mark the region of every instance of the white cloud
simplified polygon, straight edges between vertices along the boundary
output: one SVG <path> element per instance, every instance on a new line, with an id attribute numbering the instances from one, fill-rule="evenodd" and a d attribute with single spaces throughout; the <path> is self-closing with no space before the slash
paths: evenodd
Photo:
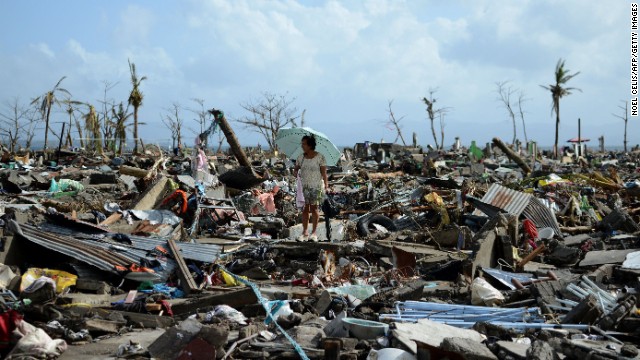
<path id="1" fill-rule="evenodd" d="M 1 81 L 20 84 L 11 90 L 33 95 L 41 93 L 66 74 L 65 88 L 89 101 L 102 98 L 102 81 L 119 82 L 112 97 L 125 100 L 130 85 L 127 58 L 136 63 L 139 75 L 149 77 L 143 84 L 145 103 L 141 111 L 146 120 L 153 123 L 144 130 L 150 136 L 167 136 L 155 122 L 164 107 L 174 102 L 189 103 L 190 98 L 204 98 L 207 105 L 223 108 L 228 114 L 243 115 L 238 103 L 259 97 L 264 90 L 297 96 L 296 107 L 307 110 L 306 120 L 345 144 L 351 143 L 354 131 L 360 139 L 377 139 L 388 131 L 371 120 L 387 119 L 387 100 L 394 100 L 394 112 L 406 116 L 403 124 L 406 138 L 415 130 L 423 143 L 430 137 L 421 100 L 434 87 L 440 104 L 453 108 L 447 117 L 447 138 L 460 134 L 463 139 L 498 136 L 511 139 L 509 119 L 496 101 L 495 82 L 509 80 L 532 99 L 526 104 L 529 137 L 540 137 L 542 145 L 550 143 L 551 118 L 548 93 L 538 85 L 551 83 L 556 60 L 564 57 L 570 70 L 582 73 L 568 84 L 583 89 L 563 100 L 561 134 L 573 134 L 574 120 L 582 115 L 584 132 L 599 131 L 596 122 L 606 120 L 628 94 L 628 4 L 573 0 L 440 2 L 406 0 L 322 1 L 195 0 L 187 2 L 152 3 L 142 2 L 104 7 L 94 17 L 56 27 L 56 42 L 36 36 L 21 46 L 0 52 L 0 59 L 9 74 L 0 74 Z M 239 127 L 238 135 L 252 144 L 258 137 Z M 97 23 L 102 34 L 82 32 Z M 0 89 L 1 98 L 15 95 Z M 35 23 L 30 28 L 50 25 Z"/>
<path id="2" fill-rule="evenodd" d="M 55 54 L 50 48 L 47 44 L 43 43 L 33 44 L 32 46 L 34 49 L 43 54 L 50 59 L 51 59 L 55 58 Z"/>
<path id="3" fill-rule="evenodd" d="M 114 32 L 114 41 L 124 46 L 139 45 L 147 45 L 149 38 L 155 24 L 155 19 L 152 12 L 148 9 L 138 5 L 133 4 L 127 6 L 120 14 L 120 21 Z"/>

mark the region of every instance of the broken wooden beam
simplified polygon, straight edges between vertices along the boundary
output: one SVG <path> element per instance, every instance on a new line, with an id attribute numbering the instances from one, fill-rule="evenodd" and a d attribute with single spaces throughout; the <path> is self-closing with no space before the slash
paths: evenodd
<path id="1" fill-rule="evenodd" d="M 259 301 L 251 288 L 248 287 L 238 291 L 205 295 L 197 298 L 190 299 L 184 302 L 176 303 L 172 304 L 172 310 L 175 316 L 183 314 L 193 314 L 199 309 L 203 309 L 217 305 L 227 305 L 237 309 L 239 309 L 246 305 L 257 303 Z"/>
<path id="2" fill-rule="evenodd" d="M 98 225 L 103 226 L 107 226 L 117 222 L 118 221 L 122 218 L 122 214 L 120 213 L 113 213 Z"/>
<path id="3" fill-rule="evenodd" d="M 493 143 L 499 148 L 506 154 L 508 158 L 515 162 L 523 171 L 525 175 L 531 173 L 531 169 L 529 165 L 518 155 L 512 150 L 503 143 L 498 137 L 493 138 Z"/>
<path id="4" fill-rule="evenodd" d="M 190 271 L 183 258 L 177 245 L 173 239 L 169 239 L 167 242 L 172 253 L 173 253 L 174 259 L 178 265 L 178 274 L 180 281 L 180 285 L 184 292 L 188 295 L 194 292 L 200 292 L 200 288 L 197 284 L 193 278 Z"/>
<path id="5" fill-rule="evenodd" d="M 136 204 L 133 208 L 133 210 L 149 210 L 154 209 L 156 204 L 161 200 L 160 198 L 165 190 L 167 186 L 168 182 L 168 178 L 163 176 L 152 186 Z"/>
<path id="6" fill-rule="evenodd" d="M 121 174 L 133 176 L 139 178 L 144 178 L 149 172 L 149 170 L 130 166 L 126 165 L 121 165 L 119 168 L 119 173 Z"/>
<path id="7" fill-rule="evenodd" d="M 540 246 L 530 253 L 522 260 L 517 264 L 517 269 L 518 269 L 522 270 L 526 264 L 532 260 L 546 249 L 546 248 L 545 244 L 541 244 Z"/>

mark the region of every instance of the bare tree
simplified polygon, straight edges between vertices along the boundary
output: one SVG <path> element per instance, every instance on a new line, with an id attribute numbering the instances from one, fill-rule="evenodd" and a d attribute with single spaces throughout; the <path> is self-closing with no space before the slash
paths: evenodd
<path id="1" fill-rule="evenodd" d="M 241 107 L 249 112 L 248 116 L 235 120 L 238 122 L 245 125 L 245 127 L 259 133 L 263 136 L 271 150 L 276 150 L 276 146 L 275 141 L 278 131 L 282 128 L 289 125 L 295 127 L 296 121 L 301 116 L 296 114 L 298 110 L 292 105 L 296 98 L 287 99 L 286 95 L 278 95 L 264 91 L 262 99 L 240 104 Z"/>
<path id="2" fill-rule="evenodd" d="M 180 113 L 181 107 L 178 103 L 174 103 L 170 109 L 167 109 L 168 114 L 163 117 L 162 120 L 163 122 L 171 132 L 172 142 L 172 146 L 174 148 L 182 143 L 182 129 L 184 120 L 181 117 Z"/>
<path id="3" fill-rule="evenodd" d="M 626 154 L 627 150 L 627 133 L 628 115 L 629 111 L 628 110 L 628 102 L 624 100 L 624 107 L 622 106 L 617 106 L 622 110 L 624 110 L 624 116 L 613 114 L 612 115 L 623 120 L 624 122 L 624 141 L 623 139 L 624 151 Z"/>
<path id="4" fill-rule="evenodd" d="M 197 119 L 193 119 L 199 124 L 200 131 L 190 129 L 194 134 L 198 135 L 203 133 L 208 127 L 210 121 L 210 116 L 208 110 L 205 110 L 204 105 L 204 99 L 199 99 L 194 98 L 190 100 L 195 102 L 199 105 L 199 109 L 186 109 L 197 115 Z M 218 141 L 218 153 L 222 145 L 222 144 L 226 139 L 222 131 L 217 131 Z"/>
<path id="5" fill-rule="evenodd" d="M 446 112 L 440 112 L 439 115 L 439 122 L 441 134 L 441 142 L 440 149 L 443 149 L 444 147 L 444 137 L 445 135 L 444 130 L 445 126 L 444 117 L 446 114 Z"/>
<path id="6" fill-rule="evenodd" d="M 23 134 L 25 128 L 33 118 L 33 108 L 21 104 L 19 98 L 15 97 L 10 101 L 6 101 L 4 105 L 5 110 L 0 115 L 0 135 L 7 139 L 10 152 L 15 152 L 19 140 Z"/>
<path id="7" fill-rule="evenodd" d="M 101 110 L 97 117 L 100 124 L 102 134 L 104 141 L 104 147 L 109 150 L 114 151 L 116 146 L 114 121 L 112 119 L 112 111 L 115 106 L 115 100 L 108 97 L 108 92 L 115 87 L 117 83 L 112 84 L 108 81 L 104 79 L 103 83 L 104 87 L 103 92 L 103 99 L 99 101 L 101 105 Z"/>
<path id="8" fill-rule="evenodd" d="M 427 106 L 426 110 L 430 121 L 431 129 L 435 144 L 437 149 L 442 149 L 445 144 L 438 144 L 438 140 L 436 135 L 435 126 L 435 116 L 445 112 L 450 108 L 433 108 L 437 100 L 434 96 L 438 89 L 429 89 L 429 97 L 423 97 L 423 101 Z M 443 132 L 444 127 L 441 121 L 441 132 Z"/>
<path id="9" fill-rule="evenodd" d="M 205 131 L 206 125 L 208 121 L 208 113 L 204 106 L 204 100 L 202 99 L 192 98 L 191 100 L 195 102 L 199 105 L 199 108 L 195 109 L 188 108 L 187 110 L 195 114 L 197 118 L 193 120 L 198 123 L 199 127 L 199 131 L 196 131 L 197 135 Z"/>
<path id="10" fill-rule="evenodd" d="M 398 119 L 396 118 L 394 113 L 392 109 L 392 106 L 393 100 L 389 100 L 388 103 L 388 107 L 389 119 L 387 123 L 389 125 L 393 126 L 395 129 L 397 133 L 394 143 L 398 140 L 398 137 L 402 142 L 403 146 L 406 146 L 406 143 L 403 137 L 399 122 L 404 118 L 404 116 Z"/>
<path id="11" fill-rule="evenodd" d="M 504 81 L 500 82 L 496 82 L 496 91 L 498 95 L 498 101 L 501 101 L 507 112 L 509 116 L 512 121 L 513 127 L 513 131 L 512 144 L 515 144 L 517 136 L 516 116 L 513 110 L 512 103 L 512 97 L 516 92 L 510 84 L 509 86 L 509 81 Z"/>
<path id="12" fill-rule="evenodd" d="M 27 113 L 27 122 L 24 128 L 25 136 L 25 149 L 30 150 L 35 136 L 37 131 L 41 130 L 42 128 L 41 126 L 43 121 L 37 109 L 33 109 Z"/>
<path id="13" fill-rule="evenodd" d="M 519 92 L 518 101 L 518 107 L 519 113 L 522 123 L 524 135 L 525 143 L 528 143 L 528 139 L 526 131 L 526 127 L 524 115 L 523 104 L 527 100 L 522 90 Z"/>

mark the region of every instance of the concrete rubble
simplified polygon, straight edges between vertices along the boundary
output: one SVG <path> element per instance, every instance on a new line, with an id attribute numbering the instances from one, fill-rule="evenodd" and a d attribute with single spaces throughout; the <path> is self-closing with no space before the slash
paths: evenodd
<path id="1" fill-rule="evenodd" d="M 51 154 L 12 155 L 0 170 L 0 306 L 0 356 L 9 359 L 53 358 L 66 359 L 114 358 L 159 359 L 617 359 L 640 358 L 640 312 L 637 304 L 640 285 L 640 153 L 590 153 L 581 158 L 569 153 L 560 161 L 509 146 L 496 137 L 484 150 L 475 145 L 437 151 L 391 144 L 360 143 L 344 151 L 343 161 L 328 169 L 333 200 L 341 212 L 332 218 L 321 215 L 317 242 L 299 242 L 301 215 L 296 207 L 292 160 L 262 150 L 241 148 L 229 127 L 224 134 L 233 142 L 229 153 L 207 153 L 208 170 L 192 170 L 189 148 L 172 153 L 150 150 L 137 155 L 94 154 L 68 151 Z"/>

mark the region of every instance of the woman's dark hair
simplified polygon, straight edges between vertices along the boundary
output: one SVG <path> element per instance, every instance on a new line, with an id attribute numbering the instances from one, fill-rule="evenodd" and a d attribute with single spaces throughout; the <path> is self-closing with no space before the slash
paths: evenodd
<path id="1" fill-rule="evenodd" d="M 316 141 L 315 136 L 311 135 L 306 135 L 302 137 L 302 140 L 306 141 L 307 145 L 313 150 L 315 150 L 316 146 Z"/>

